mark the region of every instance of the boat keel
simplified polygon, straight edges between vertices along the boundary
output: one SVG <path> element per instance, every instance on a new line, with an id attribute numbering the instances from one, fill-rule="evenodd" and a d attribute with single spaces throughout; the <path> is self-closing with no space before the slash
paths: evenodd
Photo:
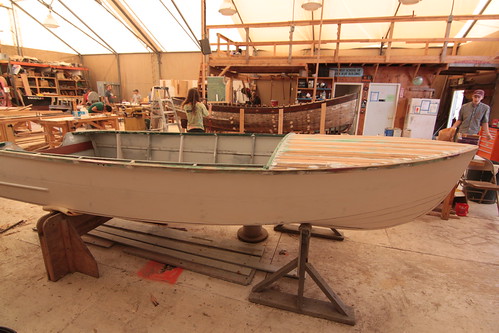
<path id="1" fill-rule="evenodd" d="M 37 223 L 37 228 L 44 261 L 49 280 L 56 281 L 60 279 L 69 273 L 78 272 L 95 277 L 99 277 L 97 262 L 81 238 L 82 235 L 111 219 L 107 217 L 88 215 L 69 216 L 57 211 L 53 211 L 41 217 Z"/>
<path id="2" fill-rule="evenodd" d="M 308 260 L 308 256 L 312 225 L 305 223 L 300 225 L 299 229 L 300 233 L 300 247 L 299 256 L 265 279 L 253 287 L 249 300 L 252 302 L 277 308 L 298 313 L 351 325 L 355 325 L 355 318 L 353 308 L 344 304 Z M 273 283 L 287 274 L 296 267 L 298 274 L 298 291 L 296 295 L 273 290 L 267 288 Z M 304 297 L 305 273 L 309 274 L 317 285 L 329 299 L 330 302 Z"/>

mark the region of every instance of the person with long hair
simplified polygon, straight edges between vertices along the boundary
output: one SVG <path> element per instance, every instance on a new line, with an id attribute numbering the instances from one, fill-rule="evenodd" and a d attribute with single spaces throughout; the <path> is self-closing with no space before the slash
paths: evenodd
<path id="1" fill-rule="evenodd" d="M 205 105 L 200 101 L 200 96 L 197 88 L 190 88 L 187 97 L 181 105 L 182 111 L 186 112 L 187 118 L 187 132 L 205 132 L 204 127 L 203 121 L 203 117 L 208 116 L 208 112 Z"/>

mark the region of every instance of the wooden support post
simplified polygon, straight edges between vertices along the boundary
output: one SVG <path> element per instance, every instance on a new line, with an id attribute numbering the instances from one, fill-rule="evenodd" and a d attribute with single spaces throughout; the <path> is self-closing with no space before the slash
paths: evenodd
<path id="1" fill-rule="evenodd" d="M 449 15 L 449 17 L 447 21 L 446 31 L 445 33 L 445 37 L 444 37 L 446 41 L 443 44 L 440 60 L 443 64 L 444 63 L 446 62 L 447 52 L 448 43 L 447 39 L 448 39 L 450 34 L 453 17 L 452 15 Z"/>
<path id="2" fill-rule="evenodd" d="M 283 134 L 283 126 L 284 118 L 283 120 L 284 114 L 284 109 L 280 108 L 282 109 L 279 109 L 278 129 L 278 134 Z"/>
<path id="3" fill-rule="evenodd" d="M 63 277 L 69 273 L 78 272 L 95 277 L 99 277 L 99 273 L 97 263 L 80 236 L 111 219 L 110 217 L 104 217 L 89 215 L 67 216 L 60 212 L 55 211 L 43 216 L 38 220 L 37 227 L 43 257 L 49 280 L 56 281 Z"/>
<path id="4" fill-rule="evenodd" d="M 391 54 L 392 41 L 393 37 L 394 27 L 394 22 L 391 22 L 389 30 L 389 40 L 387 48 L 385 55 L 385 62 L 389 62 Z"/>
<path id="5" fill-rule="evenodd" d="M 458 184 L 456 184 L 444 200 L 442 204 L 441 219 L 446 220 L 448 220 L 450 216 L 450 212 L 452 208 L 452 205 L 454 200 L 455 194 Z"/>
<path id="6" fill-rule="evenodd" d="M 249 39 L 249 28 L 245 28 L 246 38 L 246 52 L 245 56 L 246 60 L 246 63 L 249 63 L 250 58 L 249 57 L 250 50 Z"/>
<path id="7" fill-rule="evenodd" d="M 245 116 L 245 112 L 244 108 L 242 108 L 240 109 L 239 122 L 239 133 L 245 133 L 245 125 L 244 121 Z"/>
<path id="8" fill-rule="evenodd" d="M 375 82 L 376 76 L 379 68 L 379 64 L 376 64 L 375 66 L 375 70 L 372 80 L 372 82 Z"/>
<path id="9" fill-rule="evenodd" d="M 338 23 L 337 28 L 337 40 L 335 54 L 335 58 L 334 58 L 336 63 L 340 62 L 339 61 L 339 51 L 340 47 L 341 23 Z"/>
<path id="10" fill-rule="evenodd" d="M 322 103 L 321 106 L 321 110 L 320 127 L 320 134 L 325 134 L 325 130 L 326 116 L 326 110 L 327 106 L 326 103 Z"/>

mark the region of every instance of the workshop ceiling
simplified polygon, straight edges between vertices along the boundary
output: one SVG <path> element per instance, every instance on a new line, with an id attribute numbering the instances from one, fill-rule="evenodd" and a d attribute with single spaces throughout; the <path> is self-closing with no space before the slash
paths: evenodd
<path id="1" fill-rule="evenodd" d="M 22 0 L 0 1 L 0 45 L 17 45 L 30 48 L 79 54 L 91 54 L 200 51 L 199 41 L 201 37 L 201 6 L 203 0 Z M 438 16 L 484 14 L 499 14 L 499 0 L 425 0 L 413 5 L 399 5 L 399 0 L 324 0 L 324 7 L 313 12 L 304 10 L 301 6 L 304 0 L 233 0 L 238 12 L 232 16 L 223 16 L 218 11 L 223 0 L 206 0 L 206 25 L 273 22 L 293 22 L 302 20 L 339 19 L 400 16 Z M 409 22 L 397 22 L 393 32 L 393 38 L 443 38 L 446 31 L 446 22 Z M 499 20 L 453 21 L 449 37 L 483 37 L 499 31 Z M 390 22 L 341 25 L 341 35 L 343 39 L 377 39 L 388 36 Z M 296 26 L 292 40 L 326 39 L 335 39 L 337 35 L 337 25 L 324 25 L 322 30 L 317 26 Z M 290 27 L 251 28 L 249 38 L 254 42 L 289 40 Z M 210 42 L 215 43 L 217 31 L 234 41 L 246 41 L 245 29 L 211 29 Z M 42 24 L 49 12 L 49 6 L 60 28 L 45 28 Z M 362 47 L 353 42 L 341 46 L 349 48 Z M 396 47 L 410 47 L 410 44 L 400 43 Z M 306 49 L 307 45 L 301 45 L 302 51 Z"/>

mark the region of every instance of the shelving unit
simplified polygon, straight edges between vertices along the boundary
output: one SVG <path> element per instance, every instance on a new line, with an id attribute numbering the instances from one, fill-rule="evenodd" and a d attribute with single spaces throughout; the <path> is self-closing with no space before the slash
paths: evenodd
<path id="1" fill-rule="evenodd" d="M 15 87 L 23 96 L 30 95 L 26 90 L 26 80 L 27 78 L 27 84 L 31 91 L 31 95 L 53 96 L 76 97 L 80 97 L 84 94 L 84 90 L 88 87 L 88 83 L 83 74 L 89 69 L 82 67 L 59 66 L 46 64 L 30 63 L 10 61 L 9 65 L 20 65 L 25 69 L 26 73 L 24 74 L 12 75 L 13 80 Z M 71 78 L 66 77 L 63 73 L 71 73 Z M 23 75 L 27 76 L 23 81 Z"/>
<path id="2" fill-rule="evenodd" d="M 53 95 L 58 95 L 58 90 L 57 81 L 54 77 L 50 77 L 42 76 L 41 77 L 35 76 L 27 76 L 28 81 L 32 94 Z"/>
<path id="3" fill-rule="evenodd" d="M 297 89 L 296 100 L 299 102 L 308 102 L 312 101 L 312 97 L 314 89 L 314 77 L 297 77 Z M 316 96 L 315 100 L 321 100 L 328 99 L 332 98 L 333 77 L 318 77 L 317 80 Z"/>
<path id="4" fill-rule="evenodd" d="M 59 88 L 59 93 L 60 95 L 69 96 L 80 96 L 84 94 L 84 90 L 88 87 L 88 84 L 87 80 L 62 79 L 57 79 Z"/>

